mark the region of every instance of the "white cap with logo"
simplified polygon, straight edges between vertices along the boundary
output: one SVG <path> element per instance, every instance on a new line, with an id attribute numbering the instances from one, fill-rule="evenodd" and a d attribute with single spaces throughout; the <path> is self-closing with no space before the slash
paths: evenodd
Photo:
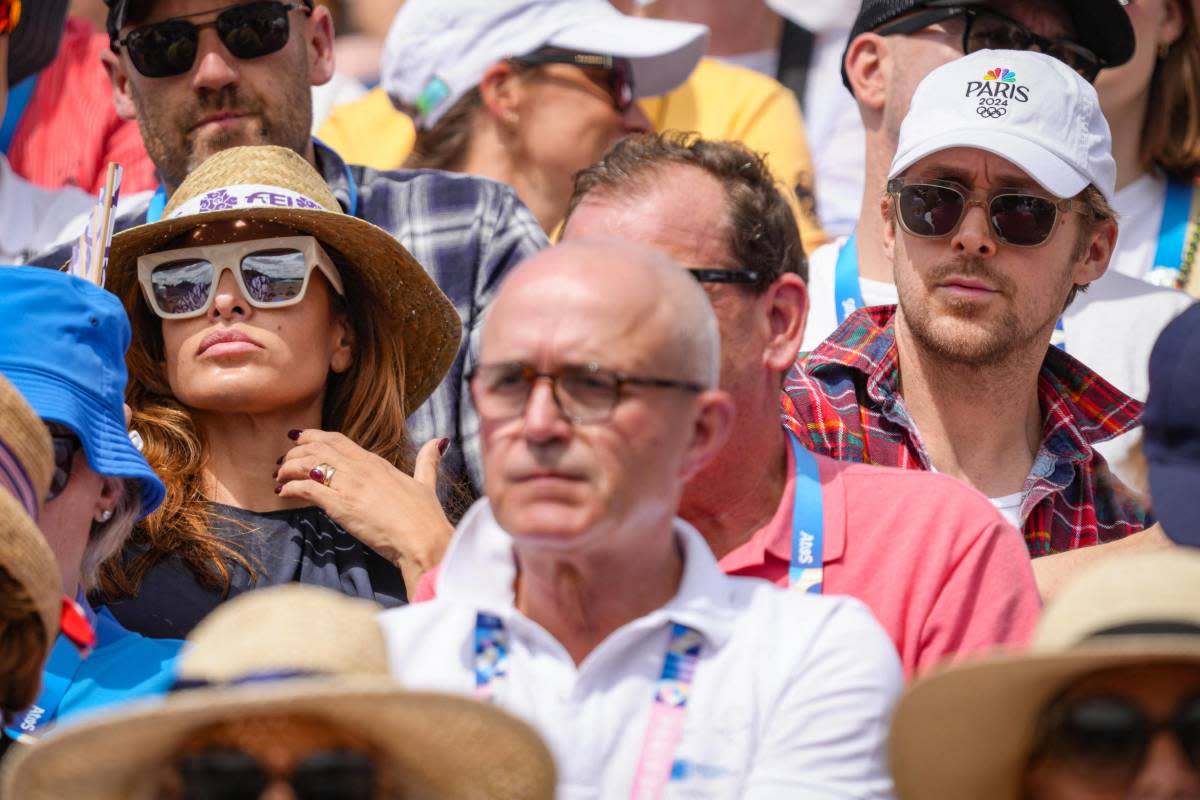
<path id="1" fill-rule="evenodd" d="M 935 69 L 918 85 L 900 130 L 897 151 L 889 171 L 889 179 L 898 176 L 916 162 L 938 151 L 959 147 L 982 149 L 1012 162 L 1054 196 L 1069 199 L 1093 183 L 1110 203 L 1115 193 L 1116 166 L 1111 151 L 1111 134 L 1094 88 L 1060 60 L 1032 51 L 980 50 Z"/>
<path id="2" fill-rule="evenodd" d="M 630 61 L 636 97 L 662 95 L 684 82 L 705 52 L 710 34 L 704 25 L 626 16 L 615 10 L 607 0 L 406 0 L 393 22 L 386 41 L 380 83 L 396 103 L 414 110 L 417 128 L 429 128 L 466 93 L 478 85 L 488 67 L 504 58 L 526 55 L 547 45 L 569 51 L 624 58 Z"/>

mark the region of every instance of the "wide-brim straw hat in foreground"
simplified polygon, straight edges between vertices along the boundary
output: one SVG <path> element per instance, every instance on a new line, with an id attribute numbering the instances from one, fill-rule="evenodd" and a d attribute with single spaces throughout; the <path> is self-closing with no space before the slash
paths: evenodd
<path id="1" fill-rule="evenodd" d="M 43 423 L 14 386 L 0 375 L 0 565 L 13 579 L 21 584 L 32 599 L 45 629 L 47 652 L 57 638 L 62 607 L 62 593 L 60 573 L 54 555 L 37 524 L 42 500 L 48 491 L 54 467 L 54 458 L 50 435 Z"/>
<path id="2" fill-rule="evenodd" d="M 902 697 L 894 714 L 890 737 L 891 767 L 899 800 L 1020 800 L 1024 797 L 1022 781 L 1033 751 L 1037 721 L 1045 708 L 1057 694 L 1085 675 L 1113 668 L 1160 662 L 1193 662 L 1200 669 L 1200 552 L 1183 547 L 1162 551 L 1106 560 L 1068 585 L 1046 610 L 1028 654 L 1005 656 L 949 667 L 914 683 Z"/>
<path id="3" fill-rule="evenodd" d="M 388 675 L 386 642 L 376 619 L 380 606 L 317 587 L 291 584 L 246 593 L 218 608 L 192 632 L 181 655 L 176 678 L 182 688 L 160 699 L 133 704 L 66 726 L 5 760 L 1 796 L 26 800 L 152 800 L 171 759 L 191 733 L 212 724 L 278 715 L 307 715 L 364 736 L 381 749 L 382 766 L 399 779 L 404 800 L 443 798 L 502 800 L 554 798 L 555 770 L 549 750 L 530 726 L 499 709 L 468 697 L 403 690 Z"/>
<path id="4" fill-rule="evenodd" d="M 386 328 L 397 338 L 405 363 L 405 413 L 412 413 L 437 388 L 457 355 L 463 326 L 455 308 L 425 270 L 393 236 L 378 226 L 344 213 L 325 181 L 305 159 L 289 149 L 271 146 L 234 147 L 214 154 L 185 178 L 164 209 L 162 220 L 125 230 L 112 238 L 106 286 L 128 305 L 137 293 L 137 257 L 161 250 L 168 242 L 200 225 L 230 220 L 256 220 L 280 224 L 310 235 L 342 256 L 339 270 L 352 269 L 361 280 L 363 296 L 348 297 L 351 314 L 367 303 L 375 303 Z"/>

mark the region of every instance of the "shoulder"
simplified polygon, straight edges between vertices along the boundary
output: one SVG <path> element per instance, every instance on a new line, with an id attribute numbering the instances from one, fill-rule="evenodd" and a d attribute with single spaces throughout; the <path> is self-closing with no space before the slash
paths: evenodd
<path id="1" fill-rule="evenodd" d="M 739 105 L 757 105 L 770 100 L 792 100 L 790 93 L 780 82 L 755 70 L 706 57 L 701 60 L 688 80 L 697 90 L 722 95 L 724 99 L 735 101 Z"/>

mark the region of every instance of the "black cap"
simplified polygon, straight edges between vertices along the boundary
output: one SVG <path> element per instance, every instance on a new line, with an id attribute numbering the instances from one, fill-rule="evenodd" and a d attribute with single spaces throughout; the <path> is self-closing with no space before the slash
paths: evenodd
<path id="1" fill-rule="evenodd" d="M 1120 0 L 1056 0 L 1059 6 L 1067 12 L 1077 33 L 1076 41 L 1095 53 L 1104 68 L 1119 66 L 1131 59 L 1135 48 L 1135 36 L 1127 14 Z M 989 5 L 988 0 L 863 0 L 852 28 L 842 59 L 842 77 L 844 85 L 852 91 L 845 68 L 845 55 L 854 39 L 914 10 L 928 8 L 958 8 Z"/>
<path id="2" fill-rule="evenodd" d="M 7 66 L 9 87 L 16 84 L 47 67 L 56 57 L 65 26 L 68 10 L 68 0 L 27 0 L 23 5 L 20 20 L 10 36 Z"/>
<path id="3" fill-rule="evenodd" d="M 1194 304 L 1168 325 L 1160 335 L 1153 349 L 1149 364 L 1150 391 L 1142 416 L 1144 431 L 1144 451 L 1148 462 L 1150 487 L 1154 511 L 1169 537 L 1180 544 L 1200 546 L 1200 304 Z"/>

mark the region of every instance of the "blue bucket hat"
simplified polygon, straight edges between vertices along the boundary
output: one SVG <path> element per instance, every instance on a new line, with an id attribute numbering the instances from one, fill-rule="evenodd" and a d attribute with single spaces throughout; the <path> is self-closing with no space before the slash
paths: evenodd
<path id="1" fill-rule="evenodd" d="M 141 517 L 158 508 L 165 494 L 165 486 L 127 435 L 123 406 L 127 375 L 125 355 L 131 339 L 131 328 L 123 306 L 116 296 L 81 279 L 41 267 L 0 267 L 0 372 L 11 381 L 43 420 L 57 422 L 71 429 L 80 439 L 90 466 L 97 474 L 138 480 L 141 487 Z"/>

